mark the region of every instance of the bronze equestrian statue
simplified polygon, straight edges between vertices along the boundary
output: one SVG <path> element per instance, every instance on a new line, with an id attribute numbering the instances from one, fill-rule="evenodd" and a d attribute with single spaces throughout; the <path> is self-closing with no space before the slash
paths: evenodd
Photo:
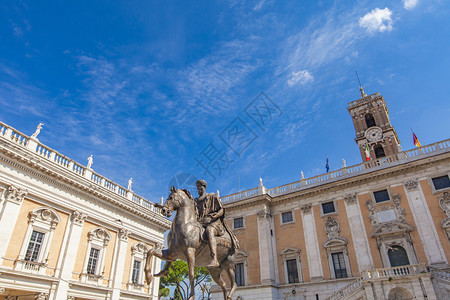
<path id="1" fill-rule="evenodd" d="M 160 208 L 163 215 L 170 217 L 173 211 L 177 211 L 167 238 L 168 248 L 163 250 L 151 249 L 148 253 L 145 268 L 146 282 L 150 284 L 154 276 L 162 277 L 166 276 L 173 261 L 180 259 L 188 263 L 189 271 L 190 291 L 189 300 L 195 300 L 194 277 L 194 267 L 206 267 L 214 280 L 221 288 L 223 292 L 224 300 L 231 300 L 237 286 L 235 280 L 235 254 L 239 246 L 237 239 L 224 220 L 225 211 L 219 198 L 215 193 L 206 193 L 206 182 L 200 179 L 196 183 L 199 197 L 194 199 L 188 190 L 171 188 L 171 193 L 164 205 L 154 204 Z M 151 275 L 152 255 L 166 261 L 163 270 L 157 274 Z M 221 278 L 221 273 L 225 270 L 231 283 L 231 291 L 227 294 L 226 284 Z"/>

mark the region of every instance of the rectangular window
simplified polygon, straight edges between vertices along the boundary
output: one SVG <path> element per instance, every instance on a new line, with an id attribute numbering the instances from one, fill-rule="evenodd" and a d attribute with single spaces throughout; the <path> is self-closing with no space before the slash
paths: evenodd
<path id="1" fill-rule="evenodd" d="M 132 274 L 132 283 L 136 284 L 139 283 L 139 276 L 141 265 L 141 261 L 135 260 L 134 259 Z"/>
<path id="2" fill-rule="evenodd" d="M 243 221 L 243 217 L 238 217 L 240 218 L 235 218 L 234 221 L 234 229 L 241 228 L 245 227 L 244 226 Z"/>
<path id="3" fill-rule="evenodd" d="M 378 203 L 390 200 L 388 191 L 386 190 L 382 190 L 372 193 L 374 194 L 375 202 Z"/>
<path id="4" fill-rule="evenodd" d="M 326 214 L 335 212 L 335 208 L 334 203 L 333 201 L 329 201 L 331 202 L 322 203 L 322 208 L 323 214 Z"/>
<path id="5" fill-rule="evenodd" d="M 236 271 L 235 276 L 236 284 L 239 286 L 243 286 L 245 285 L 244 278 L 244 263 L 237 263 L 236 266 Z"/>
<path id="6" fill-rule="evenodd" d="M 432 179 L 433 184 L 436 190 L 444 189 L 445 188 L 449 188 L 450 186 L 450 180 L 448 176 L 446 175 L 444 176 L 433 178 Z"/>
<path id="7" fill-rule="evenodd" d="M 286 264 L 288 276 L 288 283 L 298 283 L 299 281 L 297 265 L 297 260 L 295 259 L 289 259 L 291 260 L 286 260 Z"/>
<path id="8" fill-rule="evenodd" d="M 37 231 L 33 231 L 31 237 L 26 253 L 25 258 L 26 261 L 31 261 L 33 262 L 37 261 L 39 253 L 40 250 L 43 242 L 44 236 L 46 234 Z"/>
<path id="9" fill-rule="evenodd" d="M 335 274 L 335 278 L 346 278 L 347 276 L 347 272 L 345 264 L 344 256 L 342 252 L 337 252 L 339 253 L 332 253 L 332 257 L 334 270 Z"/>
<path id="10" fill-rule="evenodd" d="M 87 274 L 95 274 L 99 256 L 100 250 L 93 248 L 91 248 L 88 263 L 87 270 Z"/>
<path id="11" fill-rule="evenodd" d="M 291 211 L 287 212 L 282 213 L 282 223 L 286 223 L 293 222 L 293 216 Z"/>

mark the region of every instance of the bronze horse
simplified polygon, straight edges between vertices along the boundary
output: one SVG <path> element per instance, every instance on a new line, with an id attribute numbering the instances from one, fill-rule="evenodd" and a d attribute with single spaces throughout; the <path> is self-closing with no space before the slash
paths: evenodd
<path id="1" fill-rule="evenodd" d="M 180 259 L 187 262 L 189 270 L 190 291 L 189 300 L 195 300 L 194 279 L 194 267 L 205 267 L 210 261 L 211 257 L 208 244 L 202 237 L 204 233 L 204 228 L 197 220 L 195 205 L 195 200 L 187 190 L 172 187 L 170 194 L 164 205 L 155 205 L 161 209 L 163 215 L 170 217 L 173 211 L 177 211 L 173 221 L 171 229 L 167 237 L 168 248 L 163 250 L 153 249 L 149 250 L 147 257 L 145 268 L 146 279 L 148 284 L 152 281 L 153 276 L 162 277 L 167 276 L 168 271 L 173 261 Z M 221 288 L 223 292 L 224 300 L 231 300 L 234 292 L 237 286 L 235 279 L 235 248 L 231 237 L 227 229 L 223 236 L 217 238 L 217 255 L 219 262 L 219 267 L 207 268 L 213 279 Z M 166 263 L 163 270 L 157 274 L 151 275 L 151 269 L 152 255 L 166 261 Z M 226 283 L 221 278 L 221 274 L 224 269 L 231 283 L 231 289 L 227 296 Z"/>

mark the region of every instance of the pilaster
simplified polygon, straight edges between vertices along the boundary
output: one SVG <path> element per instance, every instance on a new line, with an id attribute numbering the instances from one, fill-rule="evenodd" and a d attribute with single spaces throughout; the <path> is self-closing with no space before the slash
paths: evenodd
<path id="1" fill-rule="evenodd" d="M 272 215 L 269 207 L 265 205 L 262 210 L 258 211 L 257 215 L 258 219 L 257 223 L 258 225 L 259 254 L 260 262 L 260 270 L 261 284 L 274 284 L 275 282 L 274 260 L 273 253 L 271 238 L 271 221 Z"/>
<path id="2" fill-rule="evenodd" d="M 304 230 L 304 234 L 306 246 L 306 251 L 308 262 L 308 266 L 311 280 L 317 280 L 323 278 L 323 270 L 320 257 L 319 245 L 318 242 L 313 210 L 311 204 L 306 204 L 301 206 L 302 214 L 302 221 Z"/>
<path id="3" fill-rule="evenodd" d="M 419 183 L 415 180 L 408 180 L 404 184 L 406 195 L 421 241 L 429 264 L 432 265 L 446 264 L 447 260 L 441 243 L 439 238 L 429 209 Z"/>
<path id="4" fill-rule="evenodd" d="M 60 266 L 59 275 L 57 272 L 57 276 L 61 279 L 55 293 L 52 298 L 53 300 L 66 299 L 69 286 L 69 281 L 72 276 L 72 272 L 75 264 L 76 256 L 79 246 L 84 221 L 88 216 L 78 211 L 74 211 L 71 215 L 70 221 L 70 225 L 66 231 L 64 239 L 66 240 L 66 245 L 62 258 L 58 263 Z"/>
<path id="5" fill-rule="evenodd" d="M 0 265 L 1 265 L 11 238 L 20 210 L 22 204 L 25 196 L 29 193 L 27 190 L 11 185 L 7 189 L 5 196 L 5 202 L 2 210 L 0 214 Z"/>
<path id="6" fill-rule="evenodd" d="M 113 284 L 112 286 L 113 290 L 111 300 L 120 300 L 120 291 L 122 283 L 122 280 L 124 272 L 126 253 L 128 241 L 128 237 L 130 233 L 127 229 L 121 228 L 118 235 L 118 249 L 117 253 L 113 278 Z"/>

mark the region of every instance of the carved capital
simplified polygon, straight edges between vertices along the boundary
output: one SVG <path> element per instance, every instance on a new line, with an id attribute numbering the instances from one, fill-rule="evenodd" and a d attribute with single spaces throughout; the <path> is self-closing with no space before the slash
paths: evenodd
<path id="1" fill-rule="evenodd" d="M 258 219 L 259 218 L 270 218 L 271 216 L 271 212 L 269 207 L 265 206 L 264 207 L 264 208 L 257 212 Z"/>
<path id="2" fill-rule="evenodd" d="M 333 217 L 329 216 L 327 219 L 327 221 L 325 223 L 325 229 L 329 239 L 338 237 L 340 231 L 340 227 L 339 222 L 335 219 Z"/>
<path id="3" fill-rule="evenodd" d="M 75 300 L 75 297 L 73 296 L 67 296 L 67 300 Z"/>
<path id="4" fill-rule="evenodd" d="M 12 185 L 10 185 L 7 190 L 6 201 L 9 201 L 17 203 L 21 203 L 24 199 L 24 198 L 28 193 L 28 191 L 24 189 L 19 188 Z"/>
<path id="5" fill-rule="evenodd" d="M 35 300 L 48 300 L 49 298 L 49 294 L 44 293 L 40 293 L 35 296 Z"/>
<path id="6" fill-rule="evenodd" d="M 163 249 L 164 245 L 161 243 L 156 243 L 155 248 L 157 250 Z"/>
<path id="7" fill-rule="evenodd" d="M 84 221 L 87 217 L 87 215 L 82 213 L 78 211 L 73 211 L 71 215 L 71 218 L 74 224 L 81 225 L 83 225 Z"/>
<path id="8" fill-rule="evenodd" d="M 5 289 L 4 288 L 0 288 L 0 294 L 1 294 L 5 293 Z"/>
<path id="9" fill-rule="evenodd" d="M 404 185 L 407 190 L 408 191 L 412 191 L 417 189 L 418 187 L 418 181 L 416 180 L 409 180 L 405 182 Z"/>
<path id="10" fill-rule="evenodd" d="M 126 242 L 128 241 L 128 237 L 130 234 L 131 233 L 127 230 L 123 228 L 122 227 L 119 231 L 119 239 L 122 241 Z"/>
<path id="11" fill-rule="evenodd" d="M 301 206 L 301 211 L 302 209 L 303 214 L 307 214 L 311 213 L 312 204 L 310 202 L 309 204 L 305 204 Z"/>
<path id="12" fill-rule="evenodd" d="M 357 200 L 357 194 L 355 193 L 353 194 L 347 194 L 344 198 L 345 202 L 349 205 L 351 204 L 355 204 Z"/>

